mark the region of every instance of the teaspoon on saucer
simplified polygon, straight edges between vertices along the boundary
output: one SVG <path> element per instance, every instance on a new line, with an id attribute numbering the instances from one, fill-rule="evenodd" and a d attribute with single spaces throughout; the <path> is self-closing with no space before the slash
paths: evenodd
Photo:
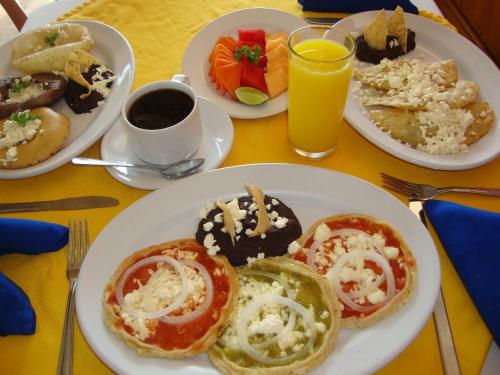
<path id="1" fill-rule="evenodd" d="M 131 167 L 134 168 L 150 169 L 160 173 L 167 179 L 171 179 L 183 177 L 194 172 L 204 163 L 205 159 L 201 158 L 197 159 L 186 159 L 175 163 L 163 165 L 147 164 L 142 164 L 108 161 L 89 158 L 82 158 L 78 157 L 72 159 L 72 163 L 76 165 L 97 166 Z"/>

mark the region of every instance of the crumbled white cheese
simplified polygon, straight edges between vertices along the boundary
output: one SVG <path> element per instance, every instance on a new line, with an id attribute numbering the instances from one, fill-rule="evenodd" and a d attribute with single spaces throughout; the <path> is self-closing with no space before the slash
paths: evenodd
<path id="1" fill-rule="evenodd" d="M 301 246 L 297 241 L 294 241 L 290 243 L 288 247 L 288 253 L 293 255 L 294 254 L 298 252 L 302 247 Z"/>
<path id="2" fill-rule="evenodd" d="M 213 222 L 207 222 L 203 224 L 203 229 L 208 232 L 209 231 L 213 228 L 214 225 Z"/>
<path id="3" fill-rule="evenodd" d="M 399 253 L 399 249 L 396 247 L 391 246 L 387 246 L 383 248 L 383 252 L 386 258 L 389 259 L 395 259 L 398 257 Z"/>
<path id="4" fill-rule="evenodd" d="M 376 304 L 383 302 L 385 298 L 385 294 L 382 290 L 378 289 L 377 290 L 371 293 L 367 294 L 367 298 L 370 303 L 375 305 Z"/>
<path id="5" fill-rule="evenodd" d="M 216 241 L 213 234 L 212 233 L 208 233 L 204 238 L 203 244 L 207 249 L 207 253 L 212 256 L 215 256 L 220 249 L 219 245 L 215 245 Z"/>

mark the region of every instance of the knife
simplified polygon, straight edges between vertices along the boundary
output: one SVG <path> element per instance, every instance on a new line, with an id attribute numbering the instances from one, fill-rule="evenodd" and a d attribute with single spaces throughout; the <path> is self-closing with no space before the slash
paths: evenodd
<path id="1" fill-rule="evenodd" d="M 304 20 L 308 23 L 313 24 L 332 25 L 336 23 L 342 19 L 343 18 L 325 17 L 304 17 Z"/>
<path id="2" fill-rule="evenodd" d="M 450 327 L 445 303 L 441 287 L 436 302 L 433 315 L 437 333 L 443 369 L 445 375 L 454 375 L 461 374 L 456 351 Z M 427 227 L 423 206 L 421 201 L 410 198 L 409 203 L 409 208 L 421 221 L 424 226 Z"/>
<path id="3" fill-rule="evenodd" d="M 82 197 L 78 197 L 47 201 L 12 203 L 0 203 L 0 213 L 36 211 L 59 210 L 73 210 L 93 208 L 97 208 L 117 206 L 120 202 L 116 199 L 111 197 L 99 196 L 86 196 Z"/>

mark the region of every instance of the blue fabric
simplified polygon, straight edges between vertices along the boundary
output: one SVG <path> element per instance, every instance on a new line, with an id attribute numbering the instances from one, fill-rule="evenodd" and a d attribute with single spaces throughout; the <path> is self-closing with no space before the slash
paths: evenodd
<path id="1" fill-rule="evenodd" d="M 0 273 L 0 336 L 13 335 L 30 335 L 35 332 L 36 324 L 36 315 L 27 296 L 22 289 L 15 284 L 2 273 Z"/>
<path id="2" fill-rule="evenodd" d="M 418 14 L 418 8 L 408 0 L 297 0 L 303 6 L 303 11 L 326 12 L 354 13 L 372 10 L 379 10 L 381 9 L 394 10 L 399 4 L 405 12 L 409 13 Z"/>
<path id="3" fill-rule="evenodd" d="M 437 233 L 443 246 L 461 278 L 470 296 L 474 302 L 483 319 L 491 332 L 496 343 L 500 345 L 500 213 L 485 211 L 445 201 L 432 200 L 426 202 L 424 206 L 425 211 Z"/>
<path id="4" fill-rule="evenodd" d="M 25 254 L 34 255 L 46 252 L 52 252 L 64 247 L 68 240 L 68 228 L 60 225 L 46 222 L 9 218 L 0 218 L 0 255 L 8 254 L 16 252 Z M 29 335 L 35 333 L 36 321 L 36 316 L 28 297 L 21 288 L 20 288 L 0 272 L 0 336 L 13 335 Z"/>
<path id="5" fill-rule="evenodd" d="M 20 253 L 34 255 L 42 253 L 55 251 L 65 246 L 68 240 L 68 228 L 57 224 L 31 220 L 8 218 L 0 218 L 0 255 L 14 253 Z"/>

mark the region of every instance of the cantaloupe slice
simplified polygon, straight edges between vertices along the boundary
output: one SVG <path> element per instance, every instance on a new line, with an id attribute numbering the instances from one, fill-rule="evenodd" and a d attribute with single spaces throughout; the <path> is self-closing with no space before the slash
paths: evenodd
<path id="1" fill-rule="evenodd" d="M 285 70 L 280 68 L 272 71 L 265 74 L 265 79 L 269 94 L 270 98 L 274 98 L 283 92 L 287 90 L 288 80 L 288 75 Z"/>
<path id="2" fill-rule="evenodd" d="M 279 38 L 277 39 L 273 39 L 267 42 L 266 45 L 266 53 L 267 53 L 280 45 L 285 45 L 283 46 L 287 47 L 286 40 Z"/>
<path id="3" fill-rule="evenodd" d="M 288 40 L 288 34 L 284 32 L 277 32 L 273 33 L 270 33 L 266 34 L 266 44 L 270 41 L 274 39 L 282 38 L 283 39 L 286 41 Z"/>
<path id="4" fill-rule="evenodd" d="M 277 47 L 266 53 L 266 55 L 268 62 L 272 64 L 275 60 L 282 58 L 284 58 L 288 59 L 288 51 L 287 47 L 281 44 L 277 46 Z"/>
<path id="5" fill-rule="evenodd" d="M 268 72 L 271 72 L 278 69 L 282 69 L 286 72 L 288 72 L 288 62 L 285 58 L 284 60 L 275 60 L 278 61 L 272 64 L 268 64 L 267 69 Z"/>

